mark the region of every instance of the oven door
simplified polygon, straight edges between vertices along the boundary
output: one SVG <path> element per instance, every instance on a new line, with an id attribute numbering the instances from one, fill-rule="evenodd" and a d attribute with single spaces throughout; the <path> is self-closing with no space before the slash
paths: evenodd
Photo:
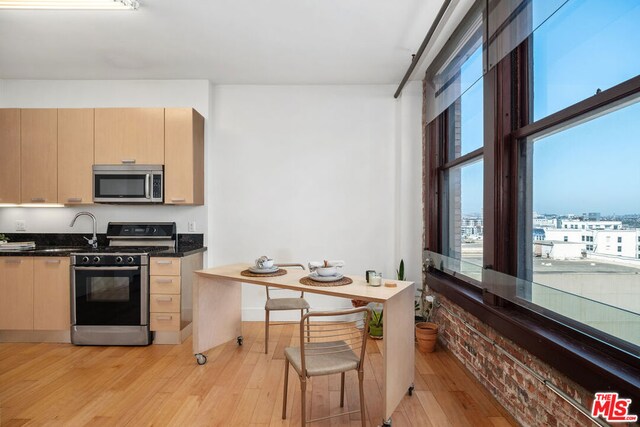
<path id="1" fill-rule="evenodd" d="M 72 325 L 91 325 L 110 326 L 133 325 L 148 325 L 148 266 L 115 267 L 87 267 L 73 266 L 72 271 Z"/>

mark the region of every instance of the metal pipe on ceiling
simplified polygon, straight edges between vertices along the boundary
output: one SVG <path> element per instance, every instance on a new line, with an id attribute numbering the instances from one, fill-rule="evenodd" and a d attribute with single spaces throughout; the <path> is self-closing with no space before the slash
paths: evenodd
<path id="1" fill-rule="evenodd" d="M 415 55 L 413 55 L 412 61 L 394 95 L 394 98 L 398 98 L 401 93 L 403 88 L 412 74 L 434 33 L 441 21 L 447 9 L 451 2 L 451 0 L 445 0 L 440 9 L 434 21 L 428 31 L 423 41 Z"/>

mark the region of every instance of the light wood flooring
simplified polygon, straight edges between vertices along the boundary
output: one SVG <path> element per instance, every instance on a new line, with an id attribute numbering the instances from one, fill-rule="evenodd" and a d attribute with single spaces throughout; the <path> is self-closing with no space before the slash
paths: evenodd
<path id="1" fill-rule="evenodd" d="M 188 426 L 208 425 L 231 426 L 300 426 L 300 397 L 299 380 L 294 370 L 290 372 L 287 420 L 281 420 L 284 365 L 283 348 L 296 343 L 299 336 L 295 325 L 271 326 L 270 353 L 265 356 L 263 344 L 263 323 L 246 321 L 243 325 L 244 346 L 232 342 L 209 351 L 207 365 L 198 366 L 192 353 L 190 339 L 181 345 L 156 345 L 145 347 L 80 347 L 67 344 L 0 344 L 0 426 L 42 425 L 138 426 L 155 425 Z M 438 349 L 435 353 L 424 355 L 416 350 L 415 392 L 411 397 L 407 395 L 393 415 L 393 426 L 501 426 L 516 425 L 506 412 L 448 352 Z M 380 426 L 382 419 L 381 400 L 382 342 L 369 340 L 365 367 L 365 396 L 368 424 Z M 309 416 L 316 418 L 339 412 L 340 375 L 313 378 L 307 393 Z M 358 410 L 357 374 L 353 372 L 347 374 L 345 410 Z M 360 426 L 359 413 L 311 424 L 313 426 Z"/>

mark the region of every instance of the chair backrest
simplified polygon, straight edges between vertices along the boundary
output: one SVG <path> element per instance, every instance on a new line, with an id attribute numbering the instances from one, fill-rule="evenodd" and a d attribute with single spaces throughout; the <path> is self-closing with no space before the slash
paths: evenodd
<path id="1" fill-rule="evenodd" d="M 291 290 L 287 289 L 272 287 L 266 286 L 266 295 L 267 299 L 271 299 L 270 293 L 270 289 L 272 291 L 283 291 L 292 292 Z M 304 297 L 304 293 L 302 290 L 300 293 L 300 298 L 302 298 Z"/>
<path id="2" fill-rule="evenodd" d="M 306 375 L 306 358 L 311 356 L 336 355 L 353 351 L 359 357 L 360 369 L 362 369 L 365 353 L 371 313 L 371 309 L 365 306 L 347 310 L 323 312 L 311 312 L 304 315 L 300 322 L 300 335 L 301 369 Z M 314 318 L 325 318 L 332 317 L 330 321 L 312 322 Z"/>

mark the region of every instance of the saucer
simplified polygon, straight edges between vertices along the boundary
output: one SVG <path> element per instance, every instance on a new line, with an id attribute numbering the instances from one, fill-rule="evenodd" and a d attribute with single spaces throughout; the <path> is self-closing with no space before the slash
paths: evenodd
<path id="1" fill-rule="evenodd" d="M 279 266 L 275 266 L 268 268 L 259 268 L 255 266 L 253 266 L 248 268 L 249 271 L 253 273 L 260 274 L 264 274 L 273 273 L 279 270 Z"/>
<path id="2" fill-rule="evenodd" d="M 334 276 L 320 276 L 315 273 L 308 274 L 308 278 L 314 281 L 321 282 L 330 282 L 337 281 L 343 278 L 345 276 L 341 273 L 339 273 Z"/>

